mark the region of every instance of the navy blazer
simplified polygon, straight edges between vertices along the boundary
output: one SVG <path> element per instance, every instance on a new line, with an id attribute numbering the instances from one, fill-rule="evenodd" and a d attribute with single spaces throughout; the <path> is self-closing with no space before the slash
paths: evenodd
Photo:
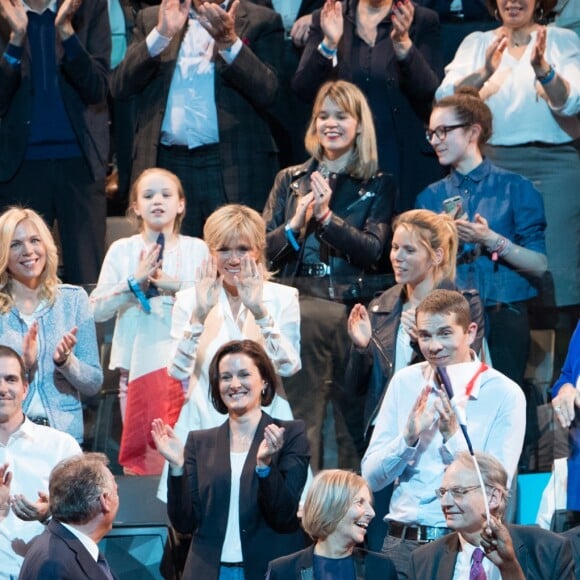
<path id="1" fill-rule="evenodd" d="M 313 570 L 314 552 L 314 545 L 293 554 L 279 558 L 271 562 L 268 569 L 266 580 L 314 580 Z M 394 564 L 386 555 L 359 548 L 355 548 L 352 555 L 355 566 L 357 580 L 397 580 L 397 575 Z"/>
<path id="2" fill-rule="evenodd" d="M 280 421 L 263 413 L 247 456 L 241 475 L 239 506 L 239 525 L 246 580 L 263 580 L 269 560 L 302 549 L 306 541 L 296 515 L 302 491 L 306 480 L 310 453 L 304 423 L 300 421 Z M 184 473 L 181 477 L 168 476 L 168 513 L 173 526 L 180 532 L 193 534 L 191 545 L 182 579 L 218 580 L 220 560 L 227 525 L 231 484 L 229 421 L 225 421 L 219 428 L 190 432 L 186 443 Z M 266 426 L 271 423 L 285 427 L 284 447 L 272 457 L 270 474 L 265 478 L 259 478 L 255 472 L 257 452 Z"/>
<path id="3" fill-rule="evenodd" d="M 32 545 L 25 557 L 18 580 L 110 580 L 77 537 L 56 520 L 52 519 L 48 525 L 45 531 L 33 541 Z"/>
<path id="4" fill-rule="evenodd" d="M 511 536 L 515 554 L 527 580 L 574 580 L 574 564 L 570 543 L 563 537 L 537 527 L 513 525 L 507 525 L 508 529 Z M 409 578 L 420 580 L 452 580 L 457 556 L 460 549 L 460 544 L 457 532 L 420 547 L 412 552 Z"/>

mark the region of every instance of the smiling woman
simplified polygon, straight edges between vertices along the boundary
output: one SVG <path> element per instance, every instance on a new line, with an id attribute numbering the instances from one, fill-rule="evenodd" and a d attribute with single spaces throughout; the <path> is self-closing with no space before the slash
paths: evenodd
<path id="1" fill-rule="evenodd" d="M 304 539 L 297 518 L 298 503 L 306 480 L 309 458 L 309 449 L 303 422 L 275 420 L 261 410 L 272 401 L 278 380 L 274 366 L 263 347 L 251 340 L 230 341 L 218 349 L 210 364 L 209 377 L 212 401 L 217 413 L 227 414 L 227 420 L 219 427 L 189 433 L 185 447 L 172 429 L 160 420 L 153 421 L 152 434 L 159 451 L 169 461 L 168 490 L 168 512 L 172 523 L 179 532 L 194 534 L 183 575 L 184 579 L 224 577 L 223 573 L 235 568 L 240 572 L 236 577 L 247 580 L 262 580 L 269 560 L 303 547 Z"/>
<path id="2" fill-rule="evenodd" d="M 368 525 L 375 515 L 372 503 L 372 494 L 365 480 L 357 474 L 341 470 L 326 470 L 319 473 L 314 479 L 306 497 L 303 512 L 303 527 L 315 542 L 314 546 L 271 562 L 268 569 L 267 580 L 299 580 L 303 578 L 314 578 L 314 580 L 323 580 L 327 578 L 340 578 L 345 580 L 380 579 L 393 580 L 397 578 L 396 571 L 390 559 L 381 554 L 355 547 L 364 541 Z"/>
<path id="3" fill-rule="evenodd" d="M 80 442 L 83 438 L 83 421 L 80 394 L 94 395 L 102 384 L 102 372 L 99 364 L 94 321 L 89 311 L 88 298 L 82 288 L 60 284 L 57 275 L 58 258 L 56 246 L 48 228 L 40 216 L 32 210 L 13 207 L 0 216 L 0 333 L 3 343 L 22 354 L 28 374 L 29 389 L 22 409 L 32 420 L 70 433 Z"/>

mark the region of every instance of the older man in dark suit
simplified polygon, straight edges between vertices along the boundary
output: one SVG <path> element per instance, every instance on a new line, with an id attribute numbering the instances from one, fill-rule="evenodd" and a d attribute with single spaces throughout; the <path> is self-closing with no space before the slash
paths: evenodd
<path id="1" fill-rule="evenodd" d="M 411 555 L 410 577 L 420 580 L 436 579 L 441 580 L 460 578 L 479 580 L 501 580 L 547 579 L 574 580 L 574 565 L 570 543 L 560 536 L 539 528 L 528 526 L 504 525 L 501 520 L 507 499 L 507 474 L 501 463 L 489 454 L 475 452 L 485 489 L 485 496 L 482 491 L 472 456 L 465 451 L 448 467 L 443 478 L 442 485 L 437 491 L 448 527 L 455 532 L 417 549 Z M 486 502 L 490 513 L 489 521 L 486 521 Z"/>
<path id="2" fill-rule="evenodd" d="M 114 478 L 107 466 L 107 458 L 102 454 L 88 453 L 84 455 L 77 455 L 62 461 L 52 470 L 49 483 L 50 507 L 52 518 L 43 534 L 36 539 L 26 556 L 19 576 L 20 580 L 55 580 L 69 578 L 95 580 L 113 580 L 114 577 L 103 555 L 99 551 L 97 543 L 110 531 L 119 506 L 119 499 Z"/>
<path id="3" fill-rule="evenodd" d="M 183 182 L 188 204 L 182 232 L 201 236 L 204 220 L 220 205 L 230 202 L 243 203 L 261 211 L 277 170 L 277 150 L 265 119 L 265 110 L 275 102 L 279 88 L 278 73 L 282 53 L 283 29 L 280 16 L 271 10 L 244 0 L 228 1 L 227 12 L 217 1 L 187 0 L 162 0 L 160 6 L 145 8 L 138 15 L 132 42 L 123 61 L 113 74 L 112 93 L 115 98 L 135 98 L 138 117 L 133 156 L 132 180 L 148 167 L 160 166 L 176 173 Z"/>

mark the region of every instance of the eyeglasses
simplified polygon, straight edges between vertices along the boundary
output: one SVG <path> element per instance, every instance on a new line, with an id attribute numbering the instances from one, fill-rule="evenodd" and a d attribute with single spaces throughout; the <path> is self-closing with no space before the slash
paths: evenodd
<path id="1" fill-rule="evenodd" d="M 435 490 L 435 495 L 441 500 L 448 492 L 454 500 L 460 499 L 468 493 L 477 489 L 481 489 L 479 485 L 476 485 L 468 487 L 440 488 Z"/>
<path id="2" fill-rule="evenodd" d="M 437 127 L 433 130 L 429 129 L 426 129 L 425 134 L 426 139 L 430 144 L 434 135 L 441 141 L 445 140 L 448 132 L 459 128 L 463 128 L 467 127 L 471 125 L 470 123 L 461 123 L 463 124 L 449 125 L 441 125 Z"/>
<path id="3" fill-rule="evenodd" d="M 246 256 L 251 252 L 251 248 L 245 246 L 241 246 L 236 248 L 223 248 L 216 250 L 222 259 L 228 259 L 235 255 L 235 257 L 242 259 Z"/>

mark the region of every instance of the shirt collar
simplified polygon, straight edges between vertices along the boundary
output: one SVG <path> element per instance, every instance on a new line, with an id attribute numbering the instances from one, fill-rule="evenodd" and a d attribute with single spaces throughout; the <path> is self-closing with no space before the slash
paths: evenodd
<path id="1" fill-rule="evenodd" d="M 481 181 L 486 178 L 489 174 L 491 170 L 492 166 L 491 162 L 485 157 L 479 165 L 466 175 L 464 175 L 455 170 L 452 170 L 451 175 L 451 179 L 454 186 L 459 186 L 466 178 L 476 183 Z"/>
<path id="2" fill-rule="evenodd" d="M 32 9 L 23 0 L 23 4 L 24 8 L 27 12 L 31 12 L 35 13 L 40 14 L 44 13 L 47 10 L 49 10 L 56 14 L 57 12 L 57 0 L 52 0 L 45 9 L 41 12 L 37 12 Z"/>
<path id="3" fill-rule="evenodd" d="M 99 549 L 96 543 L 87 535 L 77 529 L 73 526 L 63 522 L 59 522 L 77 538 L 83 545 L 91 555 L 95 562 L 98 560 L 99 553 Z"/>
<path id="4" fill-rule="evenodd" d="M 196 11 L 192 3 L 191 7 L 190 8 L 189 17 L 197 19 L 199 13 Z M 221 8 L 227 11 L 228 4 L 230 3 L 230 0 L 225 0 L 219 4 Z"/>

